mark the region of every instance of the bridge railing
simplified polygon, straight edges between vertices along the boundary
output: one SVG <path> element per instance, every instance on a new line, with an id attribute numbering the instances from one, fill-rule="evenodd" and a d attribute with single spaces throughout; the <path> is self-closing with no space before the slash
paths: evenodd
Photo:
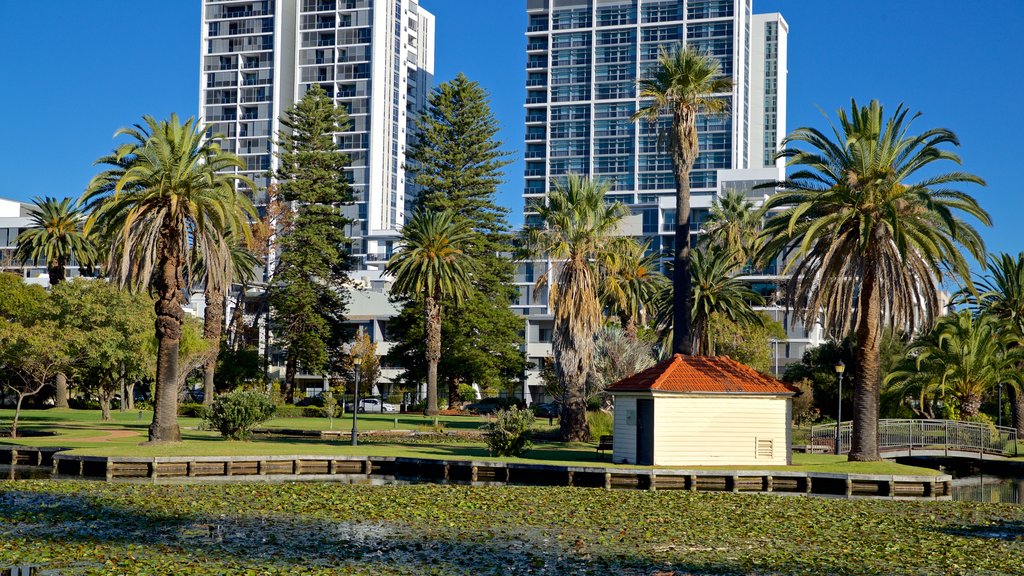
<path id="1" fill-rule="evenodd" d="M 953 450 L 1010 456 L 1017 456 L 1017 436 L 1015 428 L 978 423 L 947 420 L 883 419 L 879 421 L 878 439 L 880 451 L 899 449 L 926 449 Z M 812 446 L 827 452 L 834 451 L 836 435 L 835 423 L 812 426 Z M 852 422 L 843 422 L 839 428 L 841 442 L 840 451 L 845 454 L 850 451 L 852 432 Z"/>

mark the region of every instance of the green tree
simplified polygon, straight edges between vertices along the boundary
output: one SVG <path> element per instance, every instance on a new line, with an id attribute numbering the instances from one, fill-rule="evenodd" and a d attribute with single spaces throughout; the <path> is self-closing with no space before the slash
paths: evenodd
<path id="1" fill-rule="evenodd" d="M 77 261 L 80 266 L 87 267 L 95 264 L 97 257 L 96 247 L 90 237 L 84 230 L 85 215 L 73 205 L 70 197 L 59 200 L 50 197 L 38 198 L 33 199 L 34 206 L 28 210 L 32 225 L 18 235 L 16 253 L 18 259 L 25 262 L 40 261 L 45 263 L 51 285 L 57 285 L 66 278 L 66 266 L 73 261 Z"/>
<path id="2" fill-rule="evenodd" d="M 1014 346 L 1024 347 L 1024 253 L 1013 255 L 1003 253 L 998 255 L 990 254 L 988 258 L 987 273 L 975 280 L 979 293 L 967 290 L 962 293 L 968 302 L 978 308 L 983 313 L 990 314 L 1003 319 L 1015 338 Z M 1011 408 L 1012 425 L 1016 428 L 1018 437 L 1024 438 L 1024 388 L 1019 383 L 1010 385 L 1007 389 Z M 1024 363 L 1018 366 L 1018 370 L 1024 370 Z"/>
<path id="3" fill-rule="evenodd" d="M 431 212 L 448 211 L 471 222 L 474 234 L 466 252 L 480 263 L 472 279 L 474 289 L 467 301 L 445 313 L 442 329 L 442 358 L 438 364 L 438 381 L 447 385 L 450 405 L 458 401 L 459 384 L 476 383 L 484 387 L 507 387 L 509 382 L 517 381 L 525 368 L 525 360 L 521 351 L 522 320 L 510 308 L 517 294 L 512 284 L 515 265 L 506 254 L 512 242 L 506 209 L 496 203 L 496 190 L 503 177 L 502 169 L 510 162 L 508 153 L 501 150 L 502 142 L 496 139 L 499 128 L 489 106 L 489 95 L 477 84 L 461 74 L 437 87 L 430 98 L 428 111 L 417 120 L 414 143 L 408 149 L 408 174 L 420 189 L 416 207 Z M 389 361 L 404 367 L 403 381 L 407 383 L 422 382 L 426 374 L 422 300 L 410 300 L 404 304 L 401 314 L 389 324 L 390 335 L 396 345 L 389 354 Z"/>
<path id="4" fill-rule="evenodd" d="M 207 405 L 212 404 L 215 391 L 215 373 L 217 368 L 223 333 L 227 291 L 234 282 L 240 282 L 244 285 L 254 280 L 259 260 L 246 246 L 240 244 L 236 237 L 229 235 L 224 237 L 221 245 L 208 263 L 200 257 L 195 259 L 197 277 L 207 278 L 211 274 L 207 267 L 214 267 L 218 269 L 215 273 L 222 281 L 206 282 L 204 289 L 205 302 L 203 335 L 210 345 L 203 366 L 204 395 L 203 403 Z M 237 306 L 243 306 L 241 300 Z"/>
<path id="5" fill-rule="evenodd" d="M 554 270 L 548 270 L 537 281 L 538 288 L 549 284 L 554 315 L 553 347 L 555 368 L 562 393 L 561 404 L 560 433 L 563 441 L 586 441 L 591 438 L 586 418 L 586 383 L 595 366 L 595 336 L 602 323 L 598 261 L 609 257 L 614 251 L 614 244 L 623 240 L 613 235 L 629 210 L 620 203 L 605 203 L 605 196 L 610 186 L 605 182 L 595 182 L 570 174 L 563 185 L 557 182 L 545 202 L 535 202 L 530 208 L 539 215 L 540 226 L 527 229 L 529 250 L 536 256 L 546 256 L 557 262 Z"/>
<path id="6" fill-rule="evenodd" d="M 352 265 L 349 249 L 350 241 L 344 230 L 351 221 L 342 213 L 342 206 L 352 203 L 352 192 L 344 170 L 349 164 L 348 157 L 337 149 L 333 134 L 347 130 L 348 117 L 319 86 L 313 85 L 300 100 L 282 115 L 281 123 L 285 128 L 279 135 L 280 165 L 276 175 L 282 200 L 297 204 L 296 212 L 279 231 L 279 254 L 268 294 L 272 313 L 271 325 L 276 339 L 287 349 L 284 395 L 287 402 L 294 402 L 295 377 L 300 366 L 310 373 L 327 372 L 332 355 L 336 355 L 349 332 L 344 320 L 348 301 L 345 287 Z"/>
<path id="7" fill-rule="evenodd" d="M 118 146 L 113 153 L 97 161 L 109 167 L 93 178 L 81 200 L 92 213 L 84 230 L 96 229 L 109 247 L 106 271 L 119 285 L 139 289 L 147 288 L 155 294 L 155 332 L 158 343 L 153 421 L 149 429 L 149 441 L 154 442 L 180 442 L 180 431 L 177 421 L 179 353 L 182 331 L 184 292 L 189 286 L 188 268 L 193 255 L 197 253 L 208 259 L 218 248 L 225 235 L 249 236 L 248 220 L 256 217 L 251 202 L 236 189 L 236 182 L 256 188 L 243 177 L 228 172 L 232 169 L 245 167 L 239 156 L 222 151 L 215 138 L 206 138 L 203 131 L 191 118 L 182 124 L 175 114 L 169 120 L 159 121 L 149 116 L 143 116 L 144 124 L 119 130 L 114 136 L 128 135 L 130 141 Z M 223 279 L 208 275 L 207 282 L 221 283 Z"/>
<path id="8" fill-rule="evenodd" d="M 740 326 L 751 326 L 764 327 L 764 317 L 753 310 L 752 305 L 763 304 L 764 300 L 760 295 L 750 289 L 748 285 L 732 276 L 736 260 L 734 253 L 714 249 L 694 252 L 692 259 L 691 313 L 690 318 L 692 343 L 690 348 L 700 355 L 716 355 L 715 342 L 712 326 L 716 317 Z M 666 341 L 674 326 L 673 313 L 674 297 L 667 287 L 660 292 L 658 322 Z"/>
<path id="9" fill-rule="evenodd" d="M 634 122 L 643 119 L 656 124 L 666 112 L 671 116 L 671 123 L 666 135 L 668 152 L 672 155 L 677 192 L 674 265 L 673 272 L 673 353 L 688 354 L 692 352 L 693 340 L 690 327 L 690 305 L 691 285 L 689 232 L 690 228 L 690 174 L 700 152 L 696 124 L 698 114 L 720 113 L 727 105 L 728 100 L 722 97 L 732 93 L 732 82 L 728 77 L 722 76 L 718 60 L 680 44 L 674 51 L 662 51 L 659 55 L 659 64 L 651 77 L 639 80 L 639 95 L 647 103 L 633 115 Z"/>
<path id="10" fill-rule="evenodd" d="M 602 267 L 601 292 L 603 302 L 612 313 L 618 316 L 625 337 L 636 340 L 638 329 L 655 316 L 658 295 L 669 286 L 668 280 L 658 269 L 661 256 L 656 252 L 648 252 L 649 242 L 642 244 L 630 238 L 617 243 Z"/>
<path id="11" fill-rule="evenodd" d="M 727 314 L 713 313 L 708 324 L 709 338 L 715 355 L 726 355 L 760 372 L 769 373 L 773 368 L 773 341 L 785 341 L 786 333 L 781 324 L 773 320 L 764 313 L 755 311 L 756 315 L 760 317 L 759 321 L 748 318 L 742 321 L 730 319 Z"/>
<path id="12" fill-rule="evenodd" d="M 1024 357 L 1024 349 L 1014 346 L 1016 340 L 1012 331 L 1007 330 L 1003 320 L 993 315 L 984 314 L 977 316 L 966 310 L 941 318 L 934 330 L 909 348 L 906 356 L 886 378 L 886 383 L 894 382 L 919 388 L 922 397 L 952 398 L 956 403 L 954 415 L 962 419 L 967 419 L 978 415 L 984 397 L 1000 383 L 1022 384 L 1022 378 L 1017 366 Z"/>
<path id="13" fill-rule="evenodd" d="M 403 228 L 401 248 L 388 262 L 386 272 L 394 278 L 392 294 L 400 297 L 422 299 L 423 303 L 427 362 L 427 415 L 438 415 L 437 369 L 441 354 L 442 305 L 446 303 L 456 307 L 469 298 L 473 290 L 472 277 L 480 265 L 468 251 L 476 235 L 468 220 L 454 217 L 450 212 L 426 212 L 418 211 Z"/>
<path id="14" fill-rule="evenodd" d="M 714 199 L 701 238 L 701 244 L 706 248 L 718 249 L 733 254 L 736 267 L 741 267 L 754 259 L 759 250 L 760 244 L 759 236 L 763 220 L 763 215 L 746 196 L 742 191 L 730 191 L 721 197 Z"/>
<path id="15" fill-rule="evenodd" d="M 11 427 L 11 437 L 17 438 L 20 415 L 23 402 L 27 398 L 39 394 L 47 385 L 51 384 L 57 373 L 68 369 L 73 361 L 69 343 L 77 340 L 78 334 L 70 331 L 60 331 L 48 321 L 40 322 L 30 326 L 15 322 L 2 321 L 0 325 L 0 390 L 12 393 L 16 396 L 16 405 Z"/>
<path id="16" fill-rule="evenodd" d="M 971 196 L 951 188 L 962 183 L 984 184 L 979 177 L 963 172 L 933 173 L 935 162 L 948 161 L 960 164 L 960 157 L 942 146 L 959 144 L 955 135 L 947 129 L 930 129 L 918 135 L 908 134 L 913 120 L 901 104 L 890 118 L 876 100 L 865 107 L 852 104 L 850 114 L 839 110 L 839 126 L 833 126 L 833 139 L 814 128 L 800 128 L 787 138 L 787 149 L 780 154 L 799 169 L 778 186 L 783 189 L 766 201 L 766 210 L 778 210 L 765 224 L 765 259 L 774 258 L 795 246 L 786 269 L 792 276 L 788 288 L 790 304 L 803 312 L 805 325 L 811 325 L 820 318 L 829 333 L 855 333 L 857 361 L 854 375 L 854 418 L 851 460 L 879 460 L 877 441 L 880 395 L 880 346 L 884 327 L 913 334 L 919 327 L 929 327 L 940 308 L 939 279 L 944 271 L 967 280 L 968 268 L 961 246 L 980 260 L 984 254 L 983 241 L 975 228 L 960 217 L 964 213 L 989 226 L 990 218 Z"/>

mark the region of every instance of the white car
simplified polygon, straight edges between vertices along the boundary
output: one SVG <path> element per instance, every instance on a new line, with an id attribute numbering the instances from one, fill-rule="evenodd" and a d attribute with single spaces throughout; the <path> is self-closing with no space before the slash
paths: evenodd
<path id="1" fill-rule="evenodd" d="M 359 406 L 359 411 L 365 413 L 372 413 L 395 412 L 399 410 L 398 406 L 384 402 L 377 398 L 368 398 L 360 401 Z"/>

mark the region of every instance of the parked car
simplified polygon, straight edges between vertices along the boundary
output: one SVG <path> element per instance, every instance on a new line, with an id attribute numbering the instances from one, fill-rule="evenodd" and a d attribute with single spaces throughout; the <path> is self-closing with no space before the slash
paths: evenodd
<path id="1" fill-rule="evenodd" d="M 560 405 L 551 401 L 550 403 L 541 403 L 533 405 L 533 410 L 536 417 L 543 418 L 555 418 L 559 416 L 560 412 Z"/>
<path id="2" fill-rule="evenodd" d="M 366 413 L 375 413 L 398 412 L 399 407 L 393 404 L 387 403 L 378 398 L 367 398 L 359 401 L 359 411 Z"/>
<path id="3" fill-rule="evenodd" d="M 512 406 L 517 406 L 521 408 L 525 408 L 525 403 L 521 400 L 513 398 L 504 398 L 493 397 L 489 398 L 485 398 L 475 403 L 470 404 L 465 407 L 465 410 L 472 414 L 492 414 L 501 409 L 508 408 Z"/>

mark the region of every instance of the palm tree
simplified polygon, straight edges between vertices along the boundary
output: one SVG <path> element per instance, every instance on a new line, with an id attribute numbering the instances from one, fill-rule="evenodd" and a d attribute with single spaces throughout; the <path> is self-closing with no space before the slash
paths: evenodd
<path id="1" fill-rule="evenodd" d="M 80 266 L 91 266 L 96 260 L 96 248 L 91 238 L 83 229 L 85 214 L 73 205 L 70 197 L 59 200 L 50 197 L 36 198 L 32 200 L 34 205 L 28 212 L 33 225 L 18 235 L 16 254 L 18 259 L 24 262 L 39 261 L 45 262 L 51 285 L 57 285 L 66 278 L 65 266 L 74 259 L 77 260 Z"/>
<path id="2" fill-rule="evenodd" d="M 725 318 L 741 326 L 757 325 L 764 326 L 765 317 L 753 310 L 751 306 L 763 304 L 764 298 L 752 290 L 743 282 L 733 277 L 736 259 L 735 253 L 716 249 L 704 251 L 694 251 L 692 259 L 692 273 L 693 277 L 690 314 L 692 347 L 697 355 L 715 355 L 712 328 L 715 317 Z M 659 301 L 658 325 L 662 327 L 662 334 L 667 337 L 672 328 L 672 312 L 673 300 L 671 292 L 667 289 L 662 291 Z"/>
<path id="3" fill-rule="evenodd" d="M 244 245 L 240 245 L 234 235 L 226 234 L 221 238 L 208 263 L 200 253 L 193 258 L 194 267 L 193 278 L 204 278 L 204 294 L 205 304 L 203 332 L 210 347 L 203 362 L 204 395 L 203 404 L 212 404 L 214 393 L 214 378 L 219 354 L 224 322 L 226 290 L 235 282 L 249 283 L 255 278 L 256 268 L 260 263 L 260 259 Z M 208 270 L 209 266 L 216 267 L 216 271 Z"/>
<path id="4" fill-rule="evenodd" d="M 964 247 L 979 260 L 984 253 L 983 241 L 975 228 L 960 217 L 963 212 L 989 226 L 990 218 L 971 196 L 950 188 L 959 183 L 984 183 L 979 177 L 960 171 L 935 174 L 932 164 L 941 161 L 961 162 L 956 154 L 939 146 L 959 144 L 955 135 L 947 129 L 932 129 L 915 136 L 907 134 L 914 119 L 902 105 L 888 119 L 879 103 L 873 100 L 867 107 L 852 103 L 850 115 L 840 109 L 838 126 L 832 126 L 834 140 L 814 128 L 799 128 L 786 139 L 787 145 L 801 143 L 810 146 L 808 150 L 791 147 L 779 154 L 800 169 L 778 185 L 782 190 L 766 202 L 765 210 L 780 210 L 765 223 L 763 260 L 774 258 L 792 248 L 786 270 L 792 274 L 788 288 L 790 305 L 803 311 L 807 326 L 821 318 L 827 332 L 842 335 L 852 331 L 856 337 L 854 420 L 851 460 L 878 460 L 877 431 L 879 413 L 880 345 L 883 326 L 909 334 L 930 326 L 940 308 L 939 279 L 943 270 L 968 279 L 968 265 L 959 248 Z M 927 168 L 930 175 L 911 181 Z"/>
<path id="5" fill-rule="evenodd" d="M 256 214 L 248 198 L 235 188 L 237 182 L 255 190 L 254 184 L 246 178 L 224 171 L 245 167 L 237 155 L 222 151 L 214 138 L 207 138 L 192 118 L 181 124 L 176 114 L 168 120 L 159 121 L 149 116 L 143 116 L 144 124 L 119 130 L 114 137 L 124 135 L 132 139 L 96 162 L 109 167 L 93 178 L 81 200 L 92 212 L 85 230 L 98 229 L 110 247 L 106 272 L 121 285 L 137 289 L 148 288 L 156 297 L 156 336 L 158 343 L 154 416 L 149 431 L 150 442 L 180 441 L 180 432 L 177 422 L 178 374 L 178 354 L 182 331 L 184 292 L 188 287 L 187 274 L 192 256 L 199 253 L 206 262 L 214 261 L 224 237 L 230 233 L 248 239 L 251 233 L 248 223 Z M 224 267 L 208 267 L 207 282 L 224 286 Z"/>
<path id="6" fill-rule="evenodd" d="M 952 398 L 956 401 L 960 419 L 966 419 L 978 415 L 983 398 L 999 383 L 1021 384 L 1021 376 L 1015 365 L 1024 357 L 1024 349 L 1013 346 L 1016 337 L 1006 329 L 1004 321 L 996 316 L 985 314 L 976 316 L 965 310 L 940 319 L 934 331 L 909 348 L 906 356 L 886 378 L 886 383 L 895 382 L 921 386 L 921 397 Z"/>
<path id="7" fill-rule="evenodd" d="M 742 267 L 755 257 L 759 248 L 759 236 L 763 220 L 763 213 L 755 207 L 745 194 L 739 191 L 729 191 L 719 198 L 714 199 L 707 219 L 704 225 L 701 243 L 706 247 L 714 247 L 734 254 L 736 267 Z"/>
<path id="8" fill-rule="evenodd" d="M 714 95 L 726 95 L 732 93 L 732 80 L 721 75 L 718 60 L 681 45 L 674 52 L 662 51 L 659 56 L 659 65 L 652 77 L 639 80 L 639 96 L 650 101 L 633 115 L 633 121 L 644 119 L 656 124 L 663 113 L 671 114 L 671 126 L 667 135 L 668 151 L 672 154 L 677 192 L 673 291 L 674 311 L 673 317 L 674 331 L 672 350 L 676 353 L 690 354 L 692 342 L 689 323 L 690 267 L 689 253 L 690 203 L 690 173 L 699 155 L 698 136 L 695 119 L 699 113 L 721 113 L 727 106 L 728 100 Z"/>
<path id="9" fill-rule="evenodd" d="M 962 293 L 968 302 L 979 308 L 982 313 L 991 314 L 1003 319 L 1015 338 L 1014 346 L 1024 348 L 1024 253 L 1020 253 L 1015 256 L 1005 253 L 997 255 L 989 254 L 987 265 L 988 273 L 976 279 L 975 284 L 978 289 L 978 295 L 968 289 Z M 1024 388 L 1018 383 L 1012 383 L 1008 388 L 1009 401 L 1012 408 L 1012 422 L 1017 431 L 1018 437 L 1024 437 Z M 1017 367 L 1024 370 L 1024 361 Z"/>
<path id="10" fill-rule="evenodd" d="M 658 271 L 660 256 L 657 252 L 648 253 L 649 242 L 642 245 L 634 239 L 623 237 L 614 247 L 602 269 L 601 292 L 603 302 L 614 313 L 618 315 L 624 336 L 628 339 L 636 340 L 638 327 L 646 322 L 646 318 L 652 314 L 657 295 L 662 288 L 668 284 L 666 277 Z"/>
<path id="11" fill-rule="evenodd" d="M 533 255 L 547 257 L 557 263 L 537 280 L 537 290 L 549 283 L 554 315 L 553 352 L 557 377 L 563 391 L 560 431 L 563 441 L 587 441 L 590 437 L 586 416 L 585 392 L 587 379 L 594 369 L 594 339 L 602 321 L 598 261 L 609 257 L 614 251 L 613 244 L 622 240 L 614 235 L 621 221 L 629 212 L 621 203 L 606 204 L 605 195 L 609 188 L 607 182 L 594 182 L 576 175 L 568 175 L 565 184 L 556 183 L 544 202 L 536 202 L 530 208 L 539 215 L 541 226 L 528 229 L 528 246 Z"/>
<path id="12" fill-rule="evenodd" d="M 471 221 L 457 217 L 448 211 L 436 212 L 418 211 L 403 228 L 401 248 L 388 262 L 386 272 L 394 277 L 393 294 L 423 299 L 425 312 L 426 354 L 428 364 L 426 416 L 439 414 L 437 390 L 437 368 L 441 355 L 441 324 L 442 304 L 447 301 L 456 306 L 469 297 L 472 291 L 472 278 L 477 262 L 469 251 L 476 236 Z"/>

